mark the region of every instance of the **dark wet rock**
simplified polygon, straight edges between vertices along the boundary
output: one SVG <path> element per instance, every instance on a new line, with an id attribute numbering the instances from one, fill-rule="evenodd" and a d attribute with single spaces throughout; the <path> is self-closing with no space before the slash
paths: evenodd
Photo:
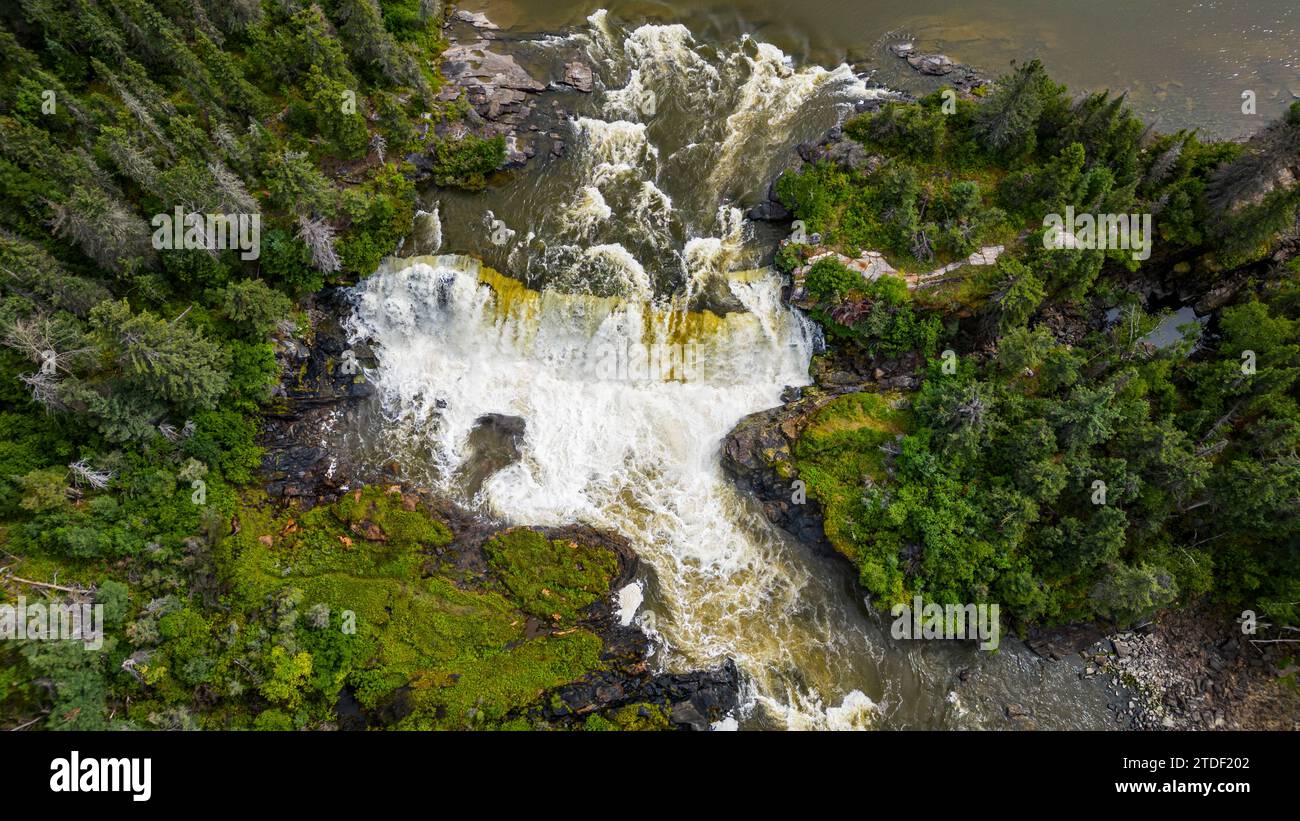
<path id="1" fill-rule="evenodd" d="M 311 298 L 306 311 L 311 324 L 301 338 L 282 330 L 275 338 L 276 358 L 282 377 L 273 391 L 273 401 L 265 416 L 259 442 L 265 449 L 260 470 L 268 495 L 311 499 L 322 494 L 333 495 L 348 481 L 333 455 L 320 445 L 320 432 L 333 414 L 352 408 L 375 392 L 365 376 L 365 369 L 376 364 L 371 349 L 363 344 L 351 345 L 339 319 L 349 312 L 342 288 L 330 288 Z"/>
<path id="2" fill-rule="evenodd" d="M 512 134 L 506 137 L 504 168 L 518 168 L 526 164 L 528 160 L 536 156 L 536 139 Z"/>
<path id="3" fill-rule="evenodd" d="M 960 94 L 968 94 L 978 87 L 987 85 L 988 81 L 972 68 L 953 61 L 945 54 L 919 54 L 911 41 L 888 45 L 888 51 L 897 57 L 902 59 L 916 72 L 928 77 L 942 77 L 944 85 L 951 86 Z"/>
<path id="4" fill-rule="evenodd" d="M 368 729 L 368 722 L 362 706 L 357 700 L 352 687 L 344 687 L 340 692 L 334 709 L 338 720 L 337 726 L 340 731 L 362 731 Z"/>
<path id="5" fill-rule="evenodd" d="M 791 448 L 806 425 L 809 416 L 833 398 L 825 394 L 801 399 L 778 408 L 752 414 L 741 420 L 724 441 L 721 460 L 723 469 L 739 488 L 754 495 L 767 518 L 805 543 L 825 553 L 832 553 L 833 549 L 823 533 L 823 508 L 816 500 L 799 493 L 795 483 L 797 479 Z"/>
<path id="6" fill-rule="evenodd" d="M 883 106 L 886 100 L 883 98 L 870 98 L 868 99 L 860 99 L 854 102 L 854 113 L 858 115 L 868 113 L 873 113 L 880 110 Z M 895 94 L 894 99 L 901 99 L 908 95 Z"/>
<path id="7" fill-rule="evenodd" d="M 414 216 L 412 222 L 412 228 L 409 241 L 404 244 L 400 252 L 404 256 L 420 256 L 436 253 L 441 243 L 441 237 L 436 214 L 420 210 Z"/>
<path id="8" fill-rule="evenodd" d="M 669 724 L 675 728 L 703 731 L 735 710 L 739 702 L 739 673 L 733 661 L 729 659 L 716 669 L 682 674 L 663 674 L 621 678 L 615 673 L 595 674 L 585 681 L 565 686 L 552 691 L 548 704 L 540 710 L 541 717 L 550 722 L 579 724 L 591 713 L 605 714 L 629 705 L 658 705 L 667 709 Z"/>
<path id="9" fill-rule="evenodd" d="M 704 311 L 709 311 L 719 316 L 726 316 L 732 313 L 744 313 L 748 310 L 730 288 L 725 278 L 718 276 L 709 276 L 697 294 L 691 299 L 689 306 L 691 310 Z"/>
<path id="10" fill-rule="evenodd" d="M 478 418 L 468 440 L 468 456 L 462 465 L 458 474 L 458 481 L 470 496 L 475 495 L 490 476 L 521 459 L 521 447 L 526 430 L 526 421 L 521 417 L 492 413 Z"/>
<path id="11" fill-rule="evenodd" d="M 1232 303 L 1247 283 L 1248 277 L 1243 273 L 1228 278 L 1205 291 L 1197 300 L 1194 306 L 1195 312 L 1199 315 L 1204 315 L 1218 310 Z"/>
<path id="12" fill-rule="evenodd" d="M 750 207 L 746 213 L 747 218 L 754 221 L 785 222 L 793 218 L 791 213 L 781 202 L 771 201 L 766 201 Z"/>
<path id="13" fill-rule="evenodd" d="M 1071 624 L 1053 628 L 1030 628 L 1025 637 L 1025 644 L 1038 655 L 1059 660 L 1079 653 L 1085 648 L 1095 644 L 1103 639 L 1106 631 L 1103 627 L 1093 624 Z"/>
<path id="14" fill-rule="evenodd" d="M 866 174 L 873 172 L 885 162 L 885 158 L 880 155 L 871 153 L 858 142 L 845 136 L 841 129 L 833 129 L 820 141 L 800 144 L 795 150 L 803 163 L 814 164 L 825 160 L 833 163 L 846 170 L 857 171 Z"/>
<path id="15" fill-rule="evenodd" d="M 518 442 L 526 432 L 527 422 L 521 417 L 497 413 L 490 413 L 480 416 L 475 423 L 475 430 L 486 429 L 492 431 L 499 436 Z"/>

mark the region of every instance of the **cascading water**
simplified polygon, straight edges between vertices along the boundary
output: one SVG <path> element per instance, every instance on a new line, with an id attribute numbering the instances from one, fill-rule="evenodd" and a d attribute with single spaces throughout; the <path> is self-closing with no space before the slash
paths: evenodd
<path id="1" fill-rule="evenodd" d="M 745 707 L 724 725 L 860 729 L 875 724 L 978 726 L 986 713 L 941 696 L 955 663 L 997 665 L 963 648 L 921 651 L 916 658 L 891 655 L 840 564 L 816 558 L 776 529 L 723 476 L 717 459 L 722 438 L 747 414 L 778 405 L 784 387 L 807 384 L 813 330 L 780 300 L 780 275 L 754 265 L 762 254 L 736 204 L 766 183 L 791 145 L 832 124 L 845 105 L 869 93 L 848 69 L 794 69 L 777 49 L 745 39 L 728 51 L 698 45 L 682 26 L 645 25 L 621 37 L 599 11 L 587 31 L 572 35 L 606 73 L 591 110 L 571 120 L 573 151 L 541 175 L 524 176 L 490 206 L 469 198 L 443 200 L 442 248 L 484 249 L 518 278 L 502 276 L 469 256 L 415 257 L 390 261 L 355 289 L 352 338 L 372 340 L 380 366 L 370 376 L 377 385 L 384 431 L 368 438 L 371 458 L 398 461 L 408 475 L 514 524 L 554 525 L 580 521 L 624 534 L 643 559 L 643 578 L 620 593 L 618 605 L 656 640 L 656 664 L 681 671 L 735 659 L 745 678 Z M 527 423 L 517 461 L 466 485 L 476 422 L 486 413 L 519 416 Z M 471 231 L 455 233 L 456 208 L 477 208 Z M 713 310 L 700 310 L 696 298 L 707 291 Z M 487 230 L 504 242 L 480 243 Z"/>
<path id="2" fill-rule="evenodd" d="M 527 290 L 464 256 L 405 259 L 358 286 L 353 332 L 379 342 L 377 381 L 395 436 L 406 436 L 408 444 L 435 443 L 423 478 L 454 494 L 475 421 L 485 413 L 510 414 L 528 421 L 522 460 L 490 476 L 476 500 L 494 515 L 515 523 L 553 525 L 581 521 L 620 532 L 630 539 L 653 573 L 651 603 L 636 620 L 663 641 L 665 663 L 680 669 L 712 665 L 732 656 L 750 677 L 754 698 L 809 726 L 862 719 L 873 705 L 860 691 L 840 711 L 852 708 L 862 715 L 802 711 L 820 702 L 818 692 L 788 677 L 797 668 L 790 647 L 806 648 L 827 639 L 816 631 L 829 626 L 795 619 L 808 577 L 782 555 L 790 547 L 750 510 L 721 473 L 717 460 L 718 443 L 743 415 L 778 404 L 783 385 L 805 384 L 813 339 L 802 318 L 780 304 L 780 278 L 771 271 L 740 272 L 731 279 L 731 293 L 745 309 L 721 317 L 638 300 Z"/>

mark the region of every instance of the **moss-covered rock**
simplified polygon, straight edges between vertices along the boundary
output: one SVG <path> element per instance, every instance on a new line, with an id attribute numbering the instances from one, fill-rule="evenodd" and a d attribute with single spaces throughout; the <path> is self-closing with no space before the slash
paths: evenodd
<path id="1" fill-rule="evenodd" d="M 368 725 L 413 729 L 519 729 L 578 726 L 592 714 L 609 714 L 611 722 L 639 729 L 668 727 L 672 703 L 693 696 L 690 686 L 661 687 L 645 668 L 646 639 L 636 628 L 620 628 L 613 612 L 613 591 L 633 576 L 636 558 L 621 539 L 586 528 L 492 530 L 478 526 L 454 533 L 431 499 L 398 486 L 372 486 L 354 490 L 306 512 L 250 495 L 239 513 L 239 531 L 222 538 L 213 555 L 236 622 L 243 630 L 264 632 L 272 619 L 280 629 L 256 655 L 257 691 L 274 709 L 331 721 L 337 692 L 343 686 Z M 246 678 L 215 635 L 232 622 L 222 619 L 211 627 L 195 614 L 166 616 L 158 678 L 146 687 L 159 700 L 184 701 L 190 686 Z M 708 713 L 712 704 L 734 705 L 734 674 L 700 707 L 690 714 Z M 176 672 L 196 655 L 212 658 L 199 677 L 184 678 Z M 615 713 L 634 701 L 656 700 L 659 706 L 650 718 L 638 711 Z M 255 726 L 270 726 L 271 719 L 240 718 Z"/>
<path id="2" fill-rule="evenodd" d="M 560 624 L 573 623 L 582 611 L 608 593 L 611 581 L 618 573 L 618 557 L 604 546 L 575 540 L 550 539 L 535 530 L 515 528 L 496 535 L 484 546 L 490 565 L 514 600 L 519 602 L 524 612 Z"/>

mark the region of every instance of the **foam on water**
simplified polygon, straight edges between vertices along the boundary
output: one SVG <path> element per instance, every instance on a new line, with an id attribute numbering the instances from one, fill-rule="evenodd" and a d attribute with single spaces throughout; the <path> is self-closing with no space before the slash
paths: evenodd
<path id="1" fill-rule="evenodd" d="M 539 213 L 541 247 L 519 256 L 529 282 L 543 281 L 566 290 L 602 294 L 629 293 L 618 289 L 639 268 L 646 272 L 658 295 L 674 290 L 693 297 L 708 279 L 733 268 L 753 266 L 753 256 L 745 262 L 741 215 L 731 200 L 753 179 L 755 156 L 767 162 L 798 125 L 800 112 L 815 99 L 843 106 L 870 94 L 846 66 L 795 68 L 778 48 L 745 38 L 728 51 L 700 45 L 683 25 L 644 24 L 620 36 L 602 10 L 588 17 L 590 28 L 579 34 L 594 65 L 599 66 L 598 114 L 575 115 L 569 122 L 574 144 L 563 184 L 573 186 L 570 193 L 558 196 L 559 213 Z M 620 247 L 638 266 L 619 265 L 629 276 L 612 273 L 610 253 L 586 254 L 587 246 Z"/>
<path id="2" fill-rule="evenodd" d="M 816 627 L 794 619 L 806 575 L 783 561 L 776 533 L 747 507 L 718 465 L 718 444 L 742 416 L 777 404 L 783 386 L 806 383 L 813 338 L 801 317 L 780 304 L 780 278 L 771 272 L 751 272 L 732 281 L 732 294 L 750 310 L 721 317 L 667 309 L 643 300 L 530 291 L 464 257 L 427 257 L 393 262 L 357 287 L 350 333 L 375 340 L 380 365 L 372 376 L 381 394 L 395 446 L 417 449 L 434 444 L 427 480 L 451 493 L 476 420 L 485 413 L 511 413 L 527 420 L 521 460 L 489 477 L 479 492 L 478 503 L 506 521 L 550 526 L 579 521 L 623 533 L 654 571 L 659 609 L 651 624 L 668 648 L 668 666 L 683 670 L 735 658 L 751 682 L 754 701 L 769 704 L 793 726 L 823 726 L 851 720 L 824 710 L 818 695 L 789 680 L 792 646 L 820 642 Z M 636 614 L 640 588 L 619 597 L 625 620 Z"/>
<path id="3" fill-rule="evenodd" d="M 814 331 L 780 299 L 781 278 L 770 270 L 754 270 L 736 187 L 750 154 L 789 140 L 802 108 L 820 95 L 841 106 L 866 92 L 847 69 L 793 68 L 779 49 L 743 39 L 730 52 L 700 46 L 681 25 L 644 25 L 620 35 L 601 11 L 590 17 L 585 47 L 603 73 L 597 90 L 601 113 L 571 119 L 572 145 L 558 206 L 510 229 L 507 263 L 527 281 L 547 283 L 539 292 L 457 255 L 391 261 L 355 289 L 351 335 L 373 340 L 380 366 L 373 374 L 386 418 L 385 444 L 402 463 L 423 467 L 423 479 L 455 497 L 476 419 L 490 412 L 525 418 L 520 460 L 486 478 L 467 502 L 515 524 L 556 525 L 579 521 L 627 536 L 650 575 L 620 591 L 616 602 L 623 622 L 639 624 L 653 640 L 661 663 L 675 671 L 713 666 L 733 657 L 743 673 L 746 708 L 791 727 L 865 726 L 875 705 L 861 691 L 837 687 L 848 661 L 833 662 L 865 640 L 827 624 L 834 617 L 800 595 L 814 581 L 805 563 L 790 560 L 790 545 L 723 475 L 718 456 L 722 439 L 745 415 L 778 405 L 784 387 L 807 384 Z M 726 315 L 686 310 L 706 289 L 731 307 Z M 503 230 L 489 211 L 483 228 Z M 717 728 L 736 727 L 735 716 Z"/>

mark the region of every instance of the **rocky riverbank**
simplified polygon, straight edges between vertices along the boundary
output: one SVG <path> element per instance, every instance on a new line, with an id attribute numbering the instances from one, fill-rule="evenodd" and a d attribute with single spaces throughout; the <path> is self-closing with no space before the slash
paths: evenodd
<path id="1" fill-rule="evenodd" d="M 500 28 L 483 14 L 458 11 L 447 18 L 444 33 L 450 45 L 441 56 L 441 70 L 446 82 L 439 95 L 440 101 L 460 106 L 460 115 L 437 124 L 433 131 L 440 142 L 454 142 L 471 135 L 481 139 L 503 138 L 506 150 L 501 169 L 519 168 L 540 155 L 562 156 L 567 149 L 561 125 L 569 114 L 565 100 L 568 94 L 590 94 L 595 88 L 595 75 L 585 56 L 577 52 L 556 58 L 536 52 L 535 44 L 499 36 Z M 433 166 L 432 156 L 417 154 L 409 157 L 419 173 L 427 174 Z"/>
<path id="2" fill-rule="evenodd" d="M 1115 633 L 1079 653 L 1087 663 L 1083 675 L 1109 677 L 1116 692 L 1122 687 L 1132 694 L 1124 714 L 1133 729 L 1208 730 L 1300 730 L 1300 693 L 1278 680 L 1294 652 L 1281 649 L 1289 645 L 1258 643 L 1266 637 L 1245 635 L 1232 614 L 1205 603 L 1195 603 L 1185 608 L 1162 613 L 1137 629 Z"/>
<path id="3" fill-rule="evenodd" d="M 812 416 L 835 398 L 852 393 L 915 389 L 919 384 L 920 356 L 912 356 L 891 360 L 878 360 L 852 352 L 834 351 L 814 359 L 810 369 L 815 383 L 807 388 L 787 390 L 784 405 L 745 417 L 724 439 L 721 455 L 722 470 L 741 488 L 755 496 L 769 520 L 820 552 L 837 555 L 824 534 L 821 505 L 799 491 L 792 450 Z"/>

